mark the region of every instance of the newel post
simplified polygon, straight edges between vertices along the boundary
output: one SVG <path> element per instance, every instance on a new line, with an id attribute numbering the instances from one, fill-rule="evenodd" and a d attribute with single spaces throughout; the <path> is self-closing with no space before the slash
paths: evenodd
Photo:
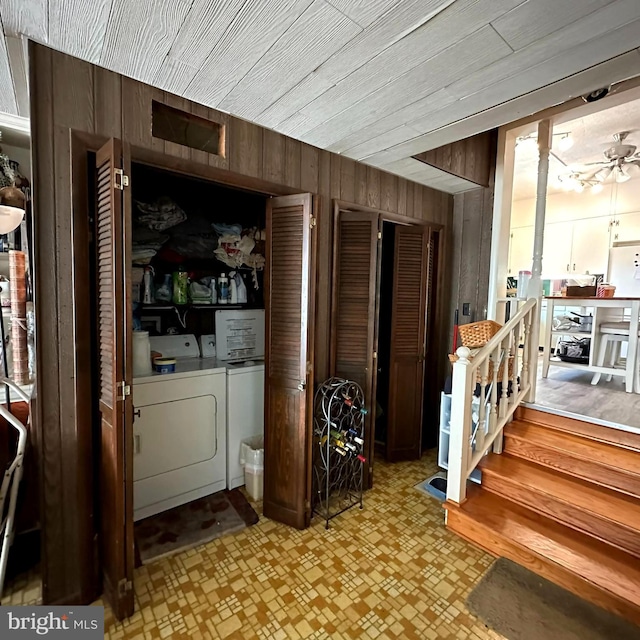
<path id="1" fill-rule="evenodd" d="M 471 352 L 467 347 L 459 347 L 456 353 L 459 359 L 453 364 L 451 414 L 447 480 L 447 500 L 460 504 L 466 499 L 467 472 L 469 463 L 472 410 L 472 396 L 473 392 L 471 376 L 475 374 L 470 369 L 471 362 L 470 358 Z"/>

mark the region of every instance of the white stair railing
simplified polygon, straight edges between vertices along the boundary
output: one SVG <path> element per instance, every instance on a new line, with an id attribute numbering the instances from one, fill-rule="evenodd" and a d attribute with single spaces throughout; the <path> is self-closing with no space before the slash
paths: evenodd
<path id="1" fill-rule="evenodd" d="M 453 364 L 452 394 L 447 483 L 447 500 L 459 504 L 465 500 L 467 480 L 482 458 L 492 448 L 497 454 L 502 452 L 502 431 L 519 405 L 524 401 L 537 373 L 537 361 L 530 362 L 537 350 L 532 348 L 531 340 L 538 338 L 532 334 L 535 316 L 538 312 L 537 300 L 531 297 L 521 308 L 495 335 L 488 343 L 472 356 L 470 349 L 461 346 L 456 353 L 459 359 Z M 474 395 L 479 387 L 479 395 Z"/>

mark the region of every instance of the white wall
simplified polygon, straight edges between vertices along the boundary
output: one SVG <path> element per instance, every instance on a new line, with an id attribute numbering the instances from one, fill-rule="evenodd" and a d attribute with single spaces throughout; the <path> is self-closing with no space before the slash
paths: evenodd
<path id="1" fill-rule="evenodd" d="M 31 183 L 32 179 L 30 150 L 1 143 L 2 150 L 10 159 L 19 162 L 21 173 L 27 177 Z"/>
<path id="2" fill-rule="evenodd" d="M 573 191 L 547 195 L 546 223 L 569 221 L 595 217 L 640 212 L 640 178 L 634 178 L 621 184 L 607 182 L 602 192 L 598 194 L 593 194 L 587 189 L 582 193 L 577 193 Z M 535 198 L 516 200 L 512 204 L 511 228 L 533 226 L 535 222 Z"/>

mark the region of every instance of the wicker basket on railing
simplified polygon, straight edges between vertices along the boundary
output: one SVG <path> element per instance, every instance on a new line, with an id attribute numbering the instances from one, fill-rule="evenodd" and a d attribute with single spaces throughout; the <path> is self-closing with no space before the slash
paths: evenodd
<path id="1" fill-rule="evenodd" d="M 502 328 L 502 325 L 492 320 L 486 320 L 462 325 L 459 325 L 458 330 L 462 345 L 471 349 L 481 347 L 488 343 L 491 338 Z"/>
<path id="2" fill-rule="evenodd" d="M 493 380 L 494 366 L 494 360 L 489 360 L 488 376 L 486 384 L 490 384 Z M 509 356 L 508 361 L 508 374 L 510 381 L 513 374 L 514 360 L 514 356 Z M 497 383 L 503 383 L 504 365 L 504 359 L 500 364 L 498 370 Z M 481 364 L 476 371 L 476 384 L 482 384 L 482 374 L 481 369 L 483 368 Z M 459 358 L 457 354 L 449 354 L 449 359 L 453 365 Z M 471 362 L 475 354 L 473 349 L 469 359 Z M 479 348 L 474 350 L 479 352 Z"/>

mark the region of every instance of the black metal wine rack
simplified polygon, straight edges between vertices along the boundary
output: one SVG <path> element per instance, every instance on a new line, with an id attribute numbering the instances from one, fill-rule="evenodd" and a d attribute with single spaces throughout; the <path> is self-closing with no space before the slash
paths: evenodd
<path id="1" fill-rule="evenodd" d="M 323 517 L 327 530 L 331 519 L 356 505 L 363 509 L 363 470 L 366 459 L 364 455 L 364 427 L 367 410 L 364 404 L 364 395 L 360 386 L 352 381 L 334 377 L 327 380 L 317 389 L 314 400 L 313 491 L 312 499 L 313 513 Z"/>

